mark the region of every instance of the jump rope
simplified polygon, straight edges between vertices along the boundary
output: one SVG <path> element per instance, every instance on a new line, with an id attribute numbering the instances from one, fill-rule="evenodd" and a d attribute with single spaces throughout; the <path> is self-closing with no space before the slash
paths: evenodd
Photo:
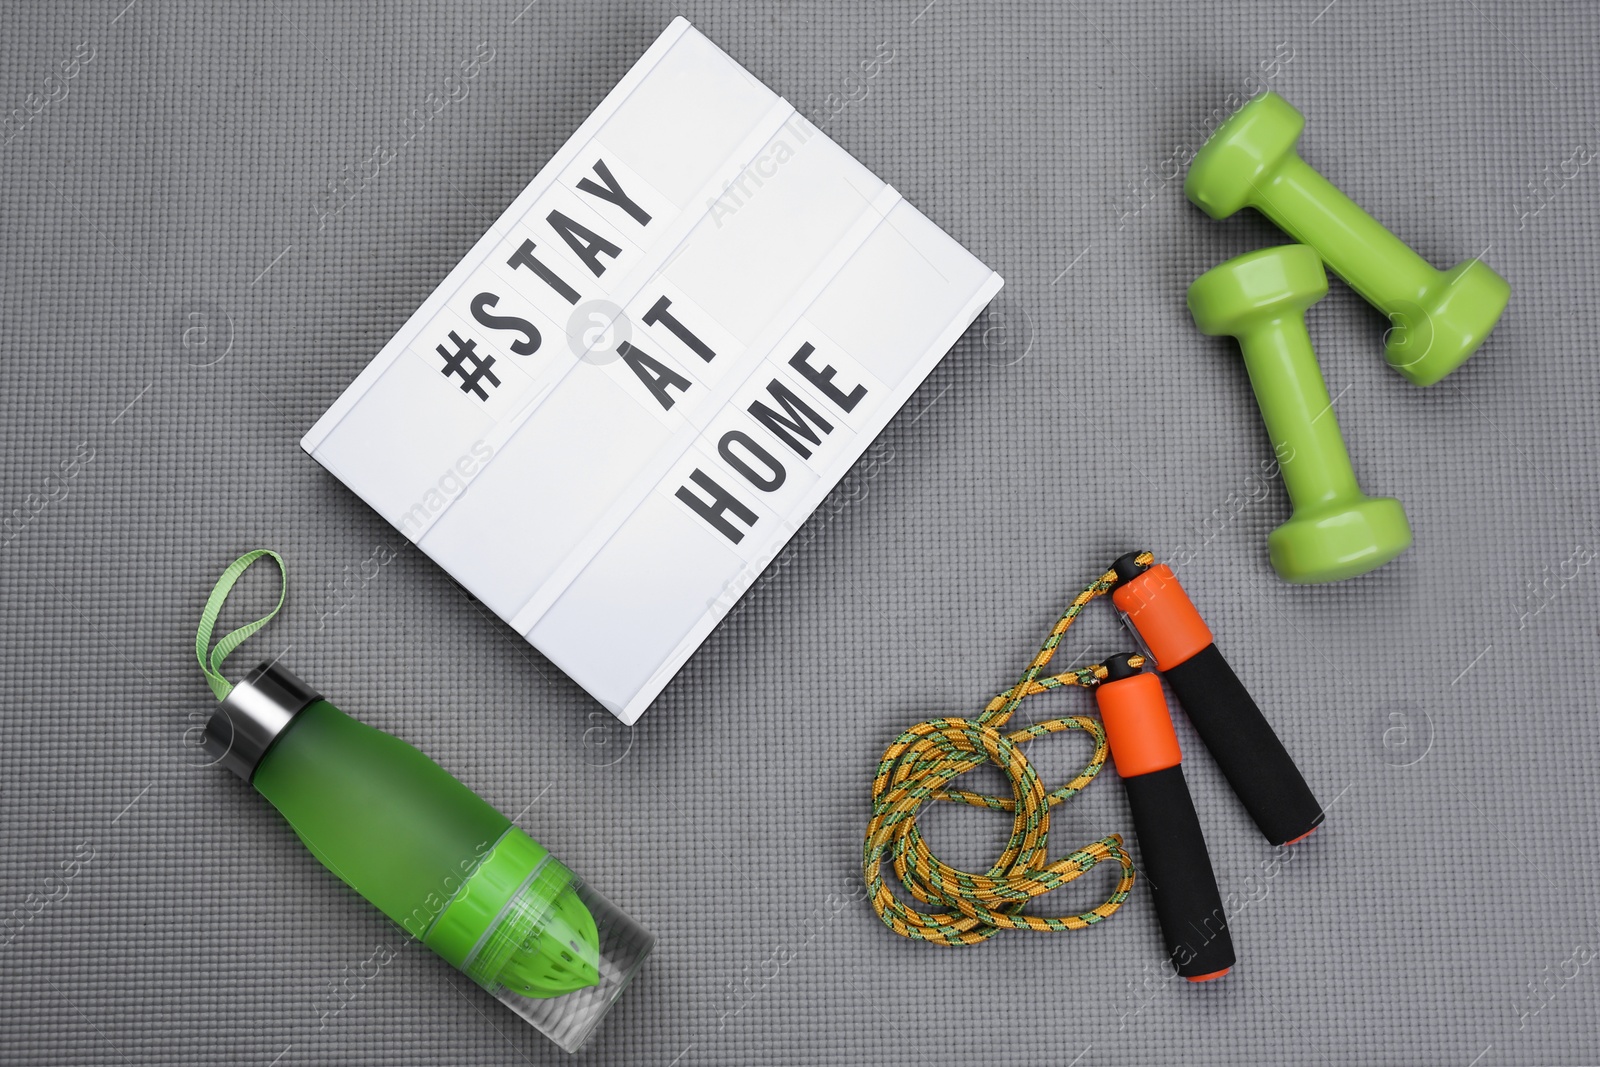
<path id="1" fill-rule="evenodd" d="M 1199 982 L 1225 975 L 1236 961 L 1222 901 L 1182 769 L 1180 749 L 1158 677 L 1143 670 L 1148 662 L 1161 670 L 1240 799 L 1270 843 L 1292 845 L 1320 825 L 1324 814 L 1280 741 L 1216 647 L 1210 631 L 1168 567 L 1156 564 L 1150 551 L 1124 555 L 1072 600 L 1014 686 L 993 698 L 977 718 L 945 717 L 920 722 L 895 738 L 879 763 L 872 787 L 873 813 L 864 838 L 863 873 L 872 906 L 889 929 L 909 938 L 950 946 L 977 944 L 1006 929 L 1056 931 L 1085 929 L 1117 912 L 1136 883 L 1134 862 L 1116 833 L 1050 862 L 1048 848 L 1051 810 L 1093 782 L 1110 756 L 1127 790 L 1147 877 L 1173 965 L 1181 976 Z M 1012 835 L 998 860 L 981 875 L 960 870 L 935 857 L 915 821 L 932 801 L 960 803 L 1013 814 Z M 1044 673 L 1073 622 L 1091 602 L 1109 594 L 1146 651 L 1118 654 L 1101 663 L 1055 674 Z M 1094 754 L 1075 778 L 1048 792 L 1021 747 L 1043 736 L 1078 730 L 1094 740 Z M 1074 880 L 1110 859 L 1121 866 L 1112 895 L 1090 910 L 1059 918 L 1023 914 L 1027 903 Z M 1103 723 L 1082 715 L 1058 717 L 1005 733 L 1004 729 L 1023 699 L 1068 685 L 1093 690 Z M 949 787 L 956 778 L 986 762 L 998 766 L 1010 784 L 1010 798 Z M 886 883 L 882 868 L 886 858 L 903 887 L 926 911 L 903 903 Z"/>

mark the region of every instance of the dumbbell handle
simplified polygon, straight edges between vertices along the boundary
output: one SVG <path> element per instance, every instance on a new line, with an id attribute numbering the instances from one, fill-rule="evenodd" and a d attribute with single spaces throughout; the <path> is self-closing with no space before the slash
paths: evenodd
<path id="1" fill-rule="evenodd" d="M 1299 242 L 1314 247 L 1333 271 L 1370 302 L 1390 314 L 1420 299 L 1443 275 L 1293 151 L 1287 152 L 1271 176 L 1254 188 L 1249 203 Z M 1365 270 L 1362 265 L 1382 264 L 1383 270 Z"/>
<path id="2" fill-rule="evenodd" d="M 1298 509 L 1362 496 L 1304 321 L 1299 315 L 1291 315 L 1266 323 L 1240 339 L 1241 352 L 1270 439 L 1280 458 L 1280 469 L 1293 506 Z"/>
<path id="3" fill-rule="evenodd" d="M 1215 646 L 1211 633 L 1169 567 L 1159 564 L 1142 571 L 1128 554 L 1112 566 L 1124 580 L 1111 597 L 1150 652 L 1200 736 L 1237 795 L 1268 841 L 1276 845 L 1291 843 L 1311 832 L 1323 821 L 1323 811 L 1297 767 L 1261 711 Z"/>
<path id="4" fill-rule="evenodd" d="M 1119 776 L 1123 778 L 1132 811 L 1143 869 L 1176 973 L 1194 982 L 1222 976 L 1236 961 L 1224 909 L 1196 811 L 1181 769 L 1181 754 L 1158 677 L 1129 667 L 1126 653 L 1107 661 L 1108 679 L 1096 688 L 1096 698 Z"/>

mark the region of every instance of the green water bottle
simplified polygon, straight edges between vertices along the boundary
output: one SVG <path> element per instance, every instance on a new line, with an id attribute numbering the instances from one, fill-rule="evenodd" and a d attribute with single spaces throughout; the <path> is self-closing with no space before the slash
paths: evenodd
<path id="1" fill-rule="evenodd" d="M 208 756 L 253 785 L 284 817 L 319 861 L 411 935 L 471 978 L 568 1052 L 576 1052 L 629 983 L 653 947 L 654 937 L 609 902 L 492 806 L 410 744 L 349 717 L 280 665 L 265 663 L 231 686 L 219 677 L 220 660 L 239 643 L 232 633 L 200 661 L 223 701 L 209 718 L 201 740 Z M 216 607 L 254 555 L 229 570 L 213 595 Z M 202 621 L 200 649 L 209 642 L 210 624 Z"/>
<path id="2" fill-rule="evenodd" d="M 405 930 L 483 987 L 569 1052 L 576 1051 L 623 990 L 651 950 L 653 938 L 498 811 L 410 744 L 347 716 L 279 665 L 263 664 L 235 685 L 207 723 L 203 745 L 210 756 L 252 784 L 284 817 L 318 860 Z"/>

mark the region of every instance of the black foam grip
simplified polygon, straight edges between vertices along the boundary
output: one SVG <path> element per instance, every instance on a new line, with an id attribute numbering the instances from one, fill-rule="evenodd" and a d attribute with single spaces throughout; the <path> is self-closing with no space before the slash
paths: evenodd
<path id="1" fill-rule="evenodd" d="M 1323 821 L 1324 812 L 1269 723 L 1213 643 L 1184 662 L 1162 672 L 1202 740 L 1262 833 L 1272 844 L 1283 844 L 1306 834 Z"/>
<path id="2" fill-rule="evenodd" d="M 1221 899 L 1198 819 L 1180 765 L 1124 780 L 1132 810 L 1145 878 L 1150 885 L 1158 917 L 1178 975 L 1188 978 L 1212 974 L 1230 968 L 1236 960 Z"/>

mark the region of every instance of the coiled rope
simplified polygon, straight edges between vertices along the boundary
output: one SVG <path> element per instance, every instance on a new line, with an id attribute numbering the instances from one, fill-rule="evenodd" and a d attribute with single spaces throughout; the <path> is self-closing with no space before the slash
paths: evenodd
<path id="1" fill-rule="evenodd" d="M 1116 833 L 1050 862 L 1048 856 L 1050 809 L 1082 791 L 1102 769 L 1109 752 L 1104 730 L 1097 720 L 1082 715 L 1056 718 L 1007 733 L 1000 732 L 1025 698 L 1065 686 L 1094 687 L 1107 676 L 1100 664 L 1041 677 L 1069 627 L 1089 602 L 1109 592 L 1118 578 L 1109 570 L 1073 599 L 1015 685 L 994 698 L 976 719 L 938 718 L 921 722 L 902 733 L 886 750 L 873 780 L 873 814 L 865 835 L 863 873 L 869 897 L 883 923 L 903 936 L 945 945 L 976 944 L 1007 928 L 1052 931 L 1084 929 L 1112 915 L 1127 898 L 1135 879 L 1133 864 Z M 986 872 L 977 875 L 951 867 L 932 854 L 915 823 L 922 806 L 935 799 L 1014 813 L 1012 833 L 1003 854 Z M 1121 877 L 1109 898 L 1087 912 L 1052 919 L 1020 914 L 1027 902 L 1070 882 L 1110 858 L 1121 864 Z M 1085 731 L 1096 743 L 1091 759 L 1074 779 L 1048 793 L 1020 746 L 1045 735 L 1071 730 Z M 996 764 L 1011 782 L 1010 799 L 946 787 L 953 779 L 985 762 Z M 886 884 L 881 870 L 886 856 L 907 892 L 919 902 L 946 910 L 920 911 L 901 902 Z M 1137 558 L 1148 566 L 1154 559 L 1148 551 Z M 1130 665 L 1141 666 L 1143 657 L 1132 657 Z"/>

